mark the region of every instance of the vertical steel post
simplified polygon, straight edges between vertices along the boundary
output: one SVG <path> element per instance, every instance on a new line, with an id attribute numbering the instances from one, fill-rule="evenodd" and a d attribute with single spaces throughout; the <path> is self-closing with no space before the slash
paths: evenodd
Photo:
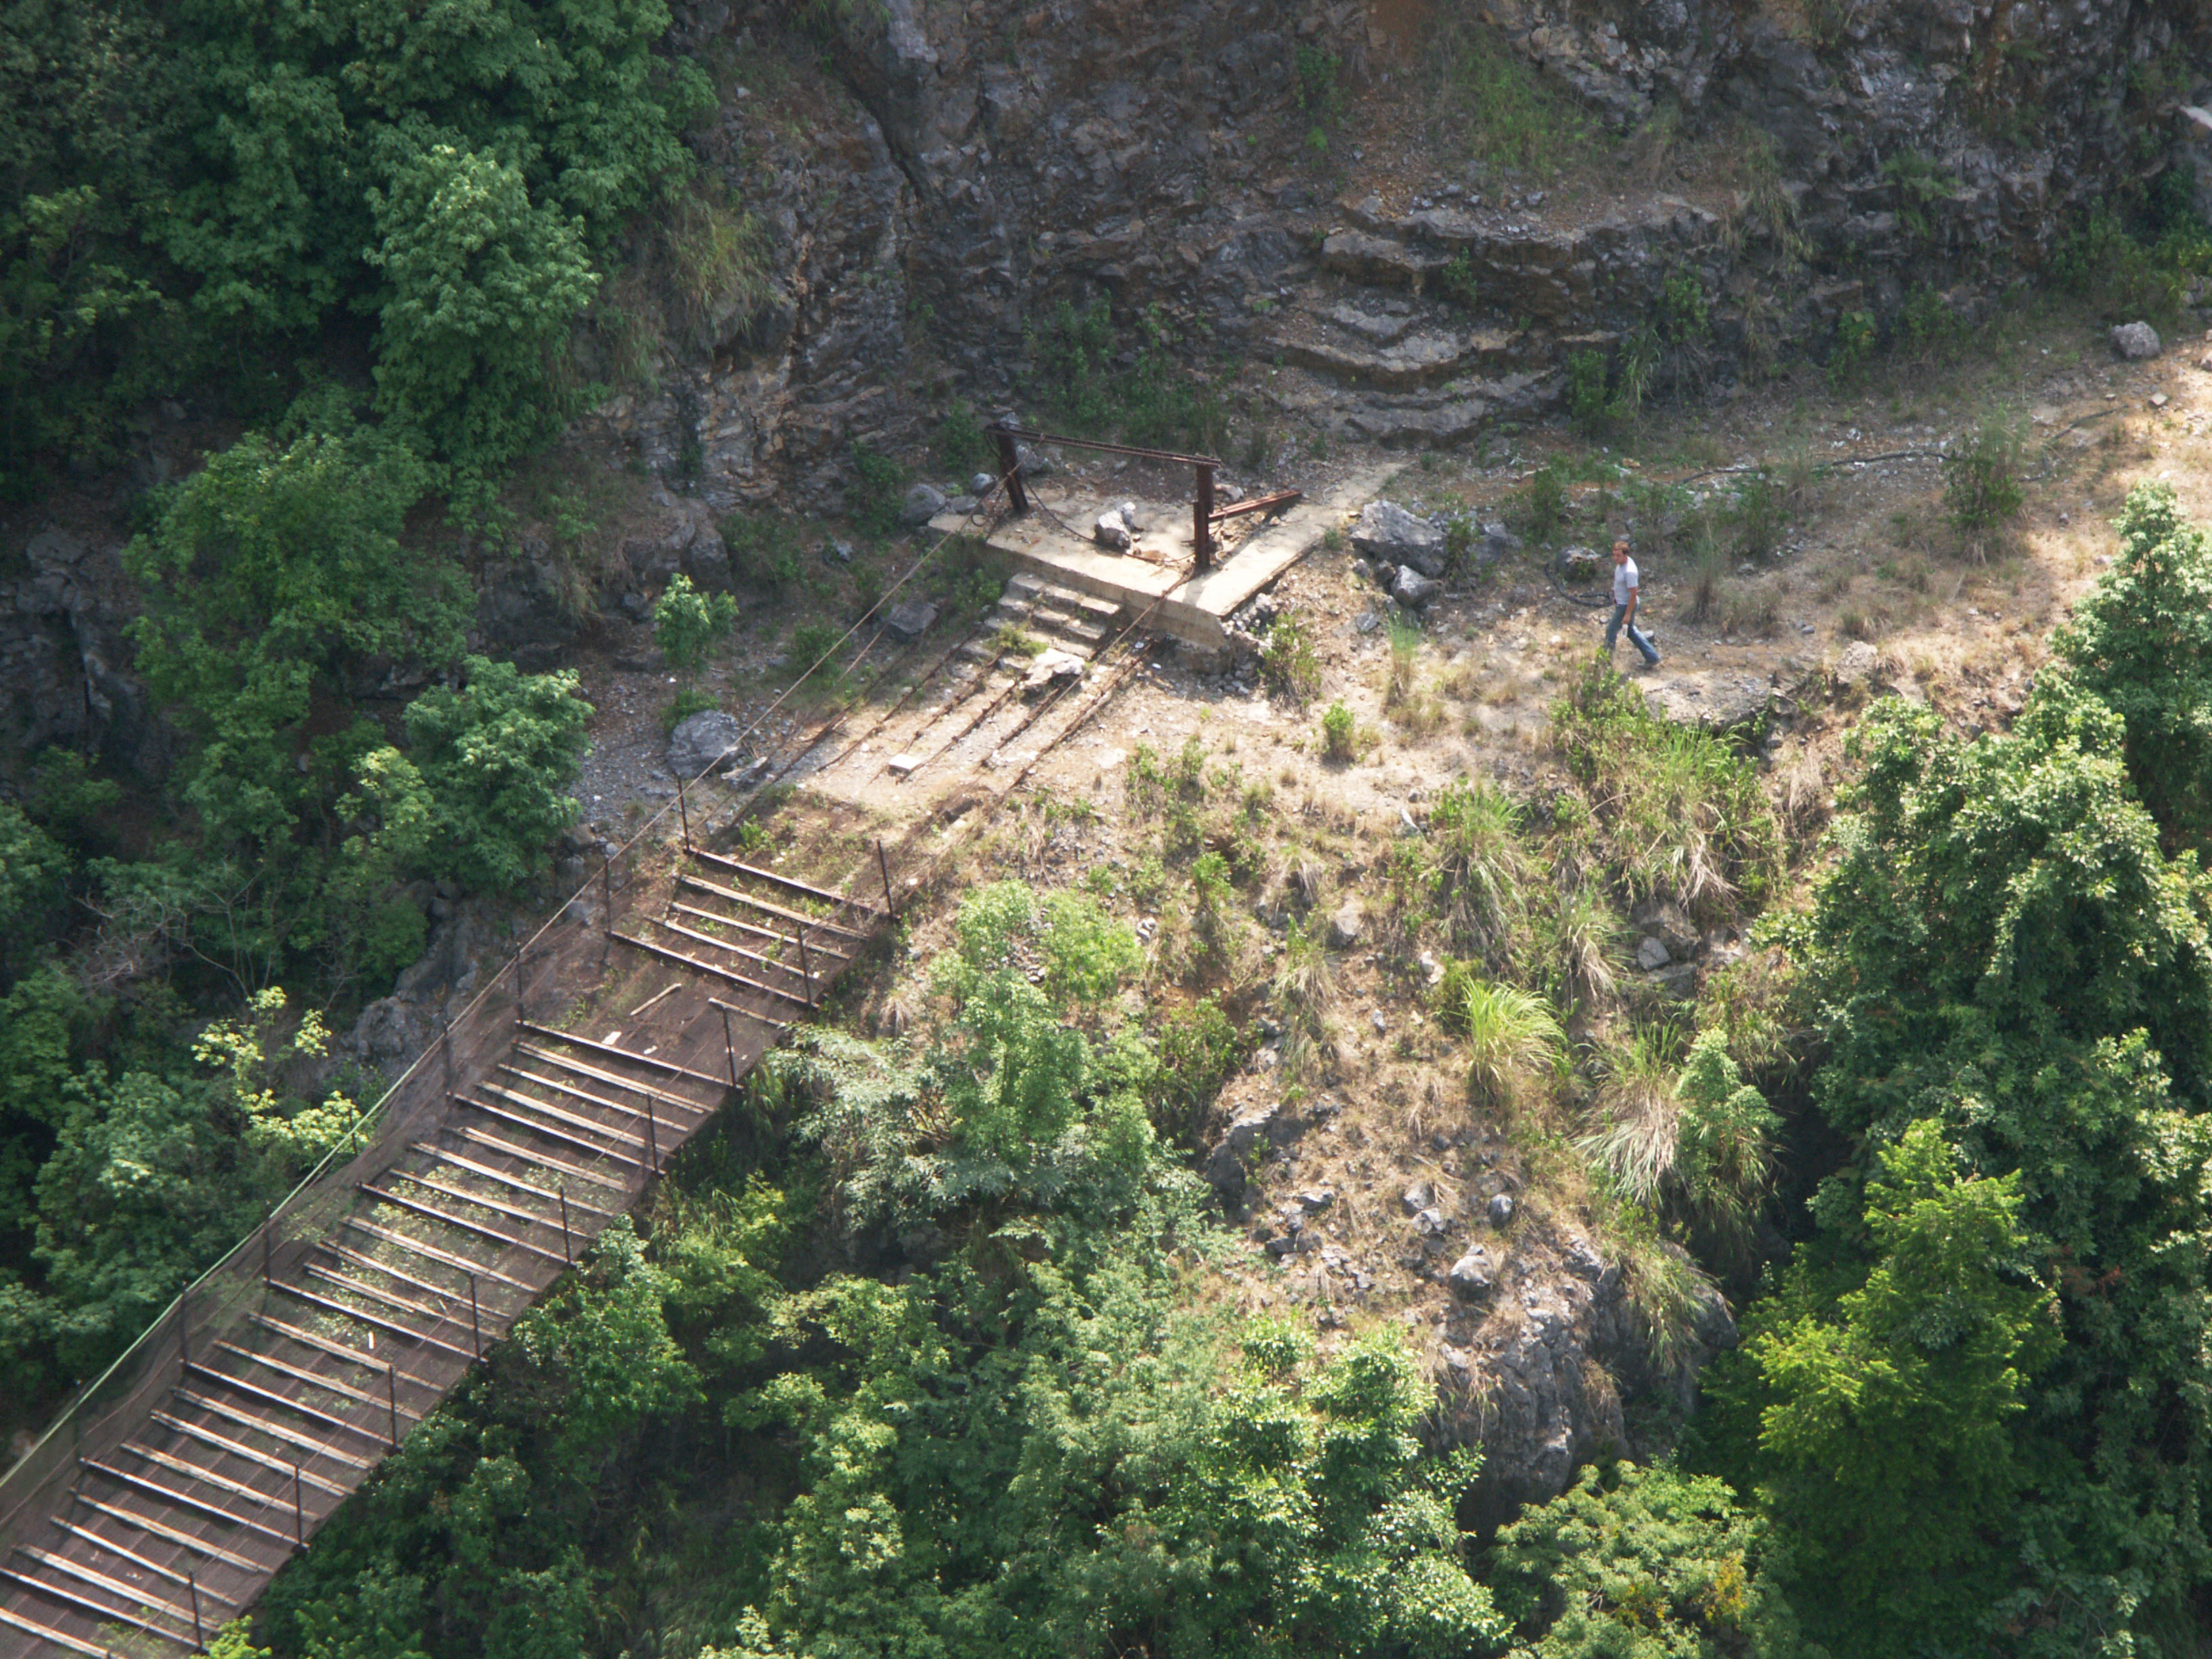
<path id="1" fill-rule="evenodd" d="M 452 1030 L 451 1020 L 447 1019 L 441 1036 L 442 1060 L 445 1092 L 449 1097 L 453 1093 L 453 1076 Z"/>
<path id="2" fill-rule="evenodd" d="M 274 1212 L 271 1216 L 265 1218 L 261 1229 L 263 1273 L 262 1277 L 266 1286 L 271 1279 L 271 1260 L 270 1233 Z"/>
<path id="3" fill-rule="evenodd" d="M 472 1271 L 468 1273 L 471 1298 L 472 1342 L 476 1360 L 480 1364 L 482 1358 L 482 1346 L 480 1317 L 477 1274 Z"/>
<path id="4" fill-rule="evenodd" d="M 889 878 L 887 861 L 882 841 L 879 836 L 875 842 L 879 870 L 884 894 L 886 914 L 889 920 L 895 925 L 898 919 L 891 884 Z"/>
<path id="5" fill-rule="evenodd" d="M 191 1607 L 194 1629 L 194 1648 L 196 1651 L 204 1651 L 204 1632 L 199 1600 L 197 1589 L 196 1574 L 188 1573 L 186 1577 Z"/>
<path id="6" fill-rule="evenodd" d="M 659 1171 L 659 1157 L 657 1142 L 657 1125 L 653 1105 L 655 1096 L 650 1089 L 645 1091 L 646 1101 L 646 1110 L 648 1134 L 647 1143 L 651 1172 L 657 1175 Z"/>
<path id="7" fill-rule="evenodd" d="M 179 1343 L 180 1359 L 180 1374 L 189 1369 L 190 1362 L 188 1330 L 190 1288 L 189 1285 L 179 1292 Z"/>
<path id="8" fill-rule="evenodd" d="M 807 1006 L 811 1010 L 814 1006 L 814 994 L 811 970 L 811 964 L 806 943 L 807 927 L 803 925 L 799 933 L 798 940 Z"/>
<path id="9" fill-rule="evenodd" d="M 611 899 L 611 855 L 605 853 L 603 845 L 603 901 L 606 913 L 606 925 L 611 928 L 612 917 Z"/>
<path id="10" fill-rule="evenodd" d="M 525 995 L 523 962 L 525 949 L 524 945 L 517 944 L 513 960 L 515 1001 L 518 1024 L 526 1023 L 527 1019 Z"/>
<path id="11" fill-rule="evenodd" d="M 304 1508 L 302 1492 L 301 1462 L 295 1459 L 293 1465 L 293 1480 L 295 1515 L 295 1546 L 304 1549 Z"/>
<path id="12" fill-rule="evenodd" d="M 563 1247 L 564 1262 L 572 1265 L 574 1261 L 565 1187 L 564 1182 L 559 1187 L 558 1193 Z"/>
<path id="13" fill-rule="evenodd" d="M 390 1444 L 396 1450 L 400 1443 L 396 1400 L 396 1363 L 387 1366 L 387 1399 Z"/>
<path id="14" fill-rule="evenodd" d="M 729 1012 L 727 1006 L 720 1009 L 725 1030 L 726 1047 L 731 1085 L 733 1091 L 740 1085 Z"/>
<path id="15" fill-rule="evenodd" d="M 1212 551 L 1211 526 L 1214 502 L 1214 467 L 1211 463 L 1196 464 L 1196 486 L 1194 508 L 1195 573 L 1202 574 L 1212 568 Z"/>
<path id="16" fill-rule="evenodd" d="M 679 776 L 678 793 L 684 847 L 687 852 L 691 849 L 691 838 L 689 825 L 685 781 Z"/>
<path id="17" fill-rule="evenodd" d="M 1017 514 L 1027 512 L 1028 505 L 1025 489 L 1019 468 L 1018 453 L 1015 441 L 1011 434 L 1001 430 L 996 435 L 1002 476 L 1006 484 L 1012 508 Z"/>

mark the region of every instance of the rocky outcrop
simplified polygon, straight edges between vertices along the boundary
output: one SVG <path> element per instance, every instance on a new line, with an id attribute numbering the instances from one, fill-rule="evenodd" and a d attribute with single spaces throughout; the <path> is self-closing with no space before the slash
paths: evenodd
<path id="1" fill-rule="evenodd" d="M 135 610 L 130 582 L 121 568 L 119 541 L 51 522 L 28 534 L 22 544 L 22 574 L 12 583 L 0 580 L 0 738 L 25 750 L 57 744 L 97 750 L 106 765 L 158 777 L 170 760 L 173 736 L 155 714 L 143 685 L 129 672 L 133 654 L 125 630 Z"/>

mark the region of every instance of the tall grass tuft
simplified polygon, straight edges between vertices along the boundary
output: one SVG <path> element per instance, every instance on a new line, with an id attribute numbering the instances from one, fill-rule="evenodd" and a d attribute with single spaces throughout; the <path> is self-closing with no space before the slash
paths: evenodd
<path id="1" fill-rule="evenodd" d="M 1565 1048 L 1565 1037 L 1555 1015 L 1540 998 L 1519 988 L 1491 981 L 1473 980 L 1467 985 L 1462 1014 L 1469 1048 L 1469 1086 L 1476 1098 L 1495 1103 L 1509 1097 L 1516 1075 L 1551 1063 Z"/>
<path id="2" fill-rule="evenodd" d="M 1448 786 L 1439 795 L 1426 823 L 1427 875 L 1437 912 L 1445 922 L 1454 953 L 1481 960 L 1494 973 L 1506 972 L 1519 957 L 1527 929 L 1527 897 L 1535 874 L 1521 837 L 1523 817 L 1521 807 L 1501 791 L 1480 781 Z"/>

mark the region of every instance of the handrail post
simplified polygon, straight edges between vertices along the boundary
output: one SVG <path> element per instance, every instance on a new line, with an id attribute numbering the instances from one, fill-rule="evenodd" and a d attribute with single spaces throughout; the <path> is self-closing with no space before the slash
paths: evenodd
<path id="1" fill-rule="evenodd" d="M 876 838 L 876 850 L 885 901 L 886 915 L 895 926 L 898 920 L 892 887 L 888 874 L 887 860 L 881 837 Z"/>
<path id="2" fill-rule="evenodd" d="M 691 848 L 691 838 L 688 817 L 688 805 L 686 799 L 686 787 L 684 780 L 679 775 L 678 793 L 684 847 L 687 853 Z"/>
<path id="3" fill-rule="evenodd" d="M 301 1480 L 301 1467 L 298 1459 L 293 1462 L 293 1480 L 295 1515 L 295 1546 L 304 1549 L 304 1510 Z"/>
<path id="4" fill-rule="evenodd" d="M 1202 462 L 1195 465 L 1196 484 L 1194 510 L 1194 530 L 1195 573 L 1203 574 L 1212 569 L 1212 554 L 1211 526 L 1214 501 L 1214 466 L 1210 463 Z"/>
<path id="5" fill-rule="evenodd" d="M 727 1006 L 721 1006 L 720 1010 L 725 1030 L 726 1046 L 731 1085 L 734 1091 L 740 1085 L 729 1012 Z"/>
<path id="6" fill-rule="evenodd" d="M 387 1399 L 390 1445 L 396 1450 L 400 1443 L 396 1400 L 397 1362 L 387 1366 Z"/>
<path id="7" fill-rule="evenodd" d="M 811 1011 L 815 1004 L 810 959 L 806 944 L 807 925 L 802 925 L 797 936 L 805 994 L 805 1003 Z"/>
<path id="8" fill-rule="evenodd" d="M 190 1369 L 190 1358 L 188 1331 L 190 1285 L 179 1291 L 178 1300 L 179 1316 L 179 1344 L 180 1360 L 180 1376 Z"/>
<path id="9" fill-rule="evenodd" d="M 194 1648 L 196 1651 L 204 1651 L 204 1632 L 198 1594 L 197 1589 L 196 1574 L 188 1573 L 186 1577 L 191 1607 L 194 1631 Z"/>
<path id="10" fill-rule="evenodd" d="M 445 1022 L 441 1037 L 441 1048 L 445 1094 L 449 1097 L 453 1093 L 453 1073 L 452 1030 L 452 1022 L 448 1018 Z"/>
<path id="11" fill-rule="evenodd" d="M 574 1261 L 565 1186 L 563 1182 L 558 1188 L 561 1222 L 563 1246 L 564 1264 L 573 1265 Z"/>
<path id="12" fill-rule="evenodd" d="M 525 998 L 523 961 L 525 951 L 524 945 L 517 944 L 513 960 L 515 1003 L 518 1024 L 527 1024 L 527 1016 Z"/>
<path id="13" fill-rule="evenodd" d="M 476 1360 L 480 1364 L 483 1357 L 479 1307 L 477 1274 L 472 1271 L 468 1273 L 471 1299 L 472 1343 Z"/>
<path id="14" fill-rule="evenodd" d="M 657 1123 L 654 1110 L 655 1095 L 651 1089 L 644 1091 L 646 1098 L 646 1111 L 648 1135 L 648 1149 L 651 1173 L 657 1175 L 659 1171 L 659 1158 L 657 1141 Z"/>
<path id="15" fill-rule="evenodd" d="M 1029 509 L 1026 491 L 1021 474 L 1018 447 L 1011 433 L 1001 430 L 996 434 L 1001 473 L 1007 485 L 1011 502 L 1015 514 L 1024 514 Z"/>

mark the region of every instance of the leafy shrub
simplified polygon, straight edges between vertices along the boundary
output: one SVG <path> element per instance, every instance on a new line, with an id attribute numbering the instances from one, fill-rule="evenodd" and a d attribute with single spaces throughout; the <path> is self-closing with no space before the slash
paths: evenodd
<path id="1" fill-rule="evenodd" d="M 1980 537 L 2016 515 L 2025 498 L 2018 478 L 2021 460 L 2022 441 L 2017 424 L 2000 416 L 1983 421 L 1970 441 L 1942 460 L 1945 514 L 1954 527 L 1967 537 Z"/>
<path id="2" fill-rule="evenodd" d="M 1278 695 L 1303 707 L 1321 690 L 1322 677 L 1317 651 L 1304 621 L 1288 612 L 1278 615 L 1271 625 L 1260 659 L 1262 681 Z"/>
<path id="3" fill-rule="evenodd" d="M 736 600 L 726 593 L 700 593 L 686 575 L 679 572 L 671 579 L 653 609 L 655 640 L 668 663 L 684 675 L 694 674 L 702 666 L 713 643 L 728 634 L 737 615 Z"/>
<path id="4" fill-rule="evenodd" d="M 1161 1030 L 1159 1082 L 1152 1096 L 1153 1126 L 1164 1139 L 1185 1146 L 1193 1144 L 1204 1128 L 1206 1117 L 1223 1085 L 1243 1064 L 1251 1048 L 1213 998 L 1208 997 L 1169 1015 Z"/>
<path id="5" fill-rule="evenodd" d="M 943 471 L 964 482 L 975 471 L 996 461 L 995 453 L 976 418 L 973 404 L 965 398 L 953 400 L 931 441 L 933 459 Z"/>
<path id="6" fill-rule="evenodd" d="M 542 868 L 548 843 L 575 821 L 581 809 L 567 789 L 587 744 L 592 706 L 577 696 L 578 677 L 573 670 L 526 676 L 509 664 L 471 656 L 463 664 L 466 684 L 459 690 L 433 687 L 408 706 L 404 716 L 412 762 L 431 793 L 434 830 L 424 852 L 437 868 L 482 890 L 513 890 Z"/>
<path id="7" fill-rule="evenodd" d="M 856 527 L 865 533 L 883 538 L 896 534 L 901 526 L 902 494 L 908 480 L 907 470 L 897 462 L 863 442 L 854 443 L 851 454 L 856 482 L 847 507 Z"/>
<path id="8" fill-rule="evenodd" d="M 798 624 L 792 632 L 786 666 L 795 676 L 812 673 L 817 680 L 836 680 L 841 674 L 836 663 L 828 660 L 842 637 L 842 631 L 829 623 L 811 621 Z"/>
<path id="9" fill-rule="evenodd" d="M 1548 544 L 1565 520 L 1567 504 L 1566 480 L 1564 469 L 1554 460 L 1533 471 L 1519 493 L 1512 511 L 1521 532 L 1531 541 Z"/>
<path id="10" fill-rule="evenodd" d="M 1871 355 L 1878 335 L 1874 314 L 1863 310 L 1846 312 L 1838 319 L 1836 341 L 1825 371 L 1832 390 L 1842 391 L 1852 385 Z"/>
<path id="11" fill-rule="evenodd" d="M 1527 921 L 1527 896 L 1535 881 L 1535 870 L 1520 836 L 1524 820 L 1521 808 L 1499 789 L 1478 782 L 1449 784 L 1440 792 L 1426 821 L 1426 879 L 1433 904 L 1445 922 L 1454 952 L 1485 963 L 1494 972 L 1505 972 L 1518 954 Z"/>
<path id="12" fill-rule="evenodd" d="M 1329 759 L 1341 763 L 1353 760 L 1357 755 L 1356 719 L 1350 708 L 1340 700 L 1333 702 L 1322 715 L 1322 726 L 1325 754 Z"/>
<path id="13" fill-rule="evenodd" d="M 777 594 L 786 591 L 797 582 L 802 571 L 803 553 L 790 524 L 777 517 L 765 514 L 751 517 L 734 514 L 722 520 L 718 527 L 736 580 L 741 585 Z"/>
<path id="14" fill-rule="evenodd" d="M 1435 277 L 1438 289 L 1446 299 L 1468 310 L 1477 309 L 1480 302 L 1480 287 L 1469 256 L 1463 252 L 1452 255 L 1437 270 Z"/>

